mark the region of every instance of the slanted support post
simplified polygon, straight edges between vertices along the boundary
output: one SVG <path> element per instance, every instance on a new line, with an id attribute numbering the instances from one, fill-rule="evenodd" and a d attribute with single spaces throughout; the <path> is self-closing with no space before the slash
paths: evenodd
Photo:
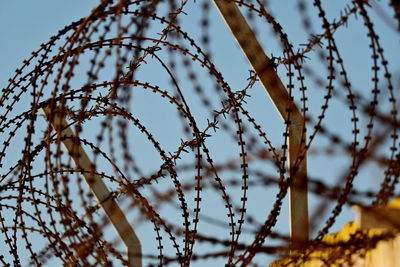
<path id="1" fill-rule="evenodd" d="M 93 165 L 71 128 L 68 125 L 65 119 L 64 114 L 60 114 L 60 110 L 56 108 L 53 110 L 48 106 L 42 109 L 48 122 L 50 123 L 53 129 L 60 138 L 67 151 L 78 169 L 82 170 L 82 175 L 96 198 L 99 204 L 106 214 L 110 222 L 113 226 L 126 247 L 129 267 L 141 267 L 141 245 L 139 240 L 124 214 L 103 181 L 101 176 L 95 173 L 93 169 Z"/>
<path id="2" fill-rule="evenodd" d="M 290 189 L 290 225 L 292 248 L 299 249 L 308 242 L 309 229 L 308 216 L 307 175 L 306 153 L 305 144 L 306 140 L 305 121 L 302 115 L 291 98 L 276 72 L 270 59 L 267 57 L 253 32 L 238 8 L 233 1 L 225 0 L 214 0 L 214 3 L 231 31 L 243 52 L 247 58 L 283 120 L 289 124 L 289 171 L 292 182 Z"/>

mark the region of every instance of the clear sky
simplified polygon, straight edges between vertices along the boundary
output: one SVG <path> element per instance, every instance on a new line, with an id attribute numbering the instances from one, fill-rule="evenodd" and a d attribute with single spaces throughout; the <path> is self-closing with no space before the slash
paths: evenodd
<path id="1" fill-rule="evenodd" d="M 43 0 L 33 1 L 0 1 L 0 32 L 2 40 L 0 47 L 0 88 L 7 86 L 7 81 L 30 54 L 66 25 L 88 15 L 99 2 L 94 0 L 77 1 Z M 212 55 L 213 62 L 233 91 L 242 91 L 248 82 L 250 67 L 226 26 L 212 4 L 210 5 L 209 22 L 210 47 L 205 46 L 199 41 L 202 35 L 201 18 L 203 1 L 189 1 L 184 10 L 187 15 L 182 15 L 179 22 L 182 28 Z M 166 152 L 174 153 L 183 140 L 189 140 L 190 136 L 184 134 L 182 122 L 175 108 L 160 97 L 134 86 L 129 109 L 156 138 Z M 371 55 L 367 33 L 362 20 L 351 15 L 347 27 L 340 27 L 334 34 L 354 91 L 366 99 L 370 99 L 372 86 Z M 205 108 L 195 90 L 197 84 L 211 101 L 214 109 L 221 109 L 219 95 L 214 90 L 215 82 L 197 62 L 192 63 L 192 70 L 196 75 L 196 83 L 189 80 L 190 72 L 182 66 L 183 57 L 177 53 L 168 53 L 166 48 L 156 54 L 165 62 L 171 62 L 172 58 L 177 62 L 175 75 L 200 129 L 206 128 L 207 119 L 212 119 L 212 109 Z M 352 157 L 347 150 L 333 144 L 324 134 L 316 136 L 309 151 L 308 170 L 310 177 L 332 186 L 344 186 L 341 177 L 347 170 Z M 259 224 L 265 221 L 271 209 L 278 191 L 276 186 L 259 184 L 257 172 L 277 178 L 276 170 L 269 160 L 258 158 L 251 162 L 249 181 L 254 182 L 249 188 L 247 211 Z M 284 125 L 262 87 L 258 83 L 247 92 L 250 96 L 244 106 L 266 133 L 275 148 L 279 150 L 283 142 Z M 377 1 L 381 9 L 368 9 L 372 18 L 392 74 L 395 90 L 398 97 L 400 67 L 398 58 L 399 44 L 399 32 L 393 29 L 394 22 L 391 11 L 383 1 Z M 318 53 L 326 51 L 327 42 L 323 39 L 321 47 L 307 54 L 305 66 L 311 70 L 304 80 L 308 88 L 307 92 L 309 113 L 314 121 L 309 123 L 307 131 L 311 133 L 324 100 L 327 70 L 325 60 L 318 59 Z M 220 193 L 211 189 L 211 181 L 205 181 L 200 213 L 204 216 L 199 226 L 199 233 L 224 240 L 229 240 L 228 221 Z M 282 26 L 287 34 L 295 52 L 304 47 L 311 37 L 302 27 L 300 14 L 295 1 L 269 1 L 268 10 Z M 158 153 L 134 126 L 130 125 L 127 129 L 129 148 L 141 172 L 130 171 L 126 174 L 133 180 L 149 175 L 158 169 L 162 162 Z M 335 82 L 337 91 L 331 102 L 323 124 L 331 133 L 339 136 L 347 143 L 352 142 L 351 113 L 346 102 L 346 92 L 339 82 Z M 222 165 L 232 161 L 235 166 L 240 158 L 234 131 L 219 130 L 206 141 L 215 162 Z M 182 226 L 181 212 L 177 199 L 164 205 L 154 195 L 163 193 L 174 187 L 170 179 L 164 179 L 141 191 L 154 206 L 160 205 L 158 212 L 171 224 Z M 155 57 L 148 57 L 135 76 L 138 80 L 152 84 L 170 92 L 174 92 L 170 77 Z M 354 184 L 357 190 L 377 192 L 383 176 L 383 167 L 372 160 L 361 168 Z M 138 236 L 143 243 L 143 255 L 155 255 L 156 245 L 153 227 L 138 211 L 129 212 L 129 219 L 137 228 Z M 267 55 L 283 57 L 279 41 L 265 22 L 255 18 L 251 23 Z M 315 224 L 312 233 L 312 238 L 325 223 L 335 202 L 330 201 L 323 211 L 316 209 L 325 198 L 309 193 L 310 216 Z M 184 185 L 194 183 L 194 170 L 184 170 L 184 165 L 194 163 L 194 153 L 187 153 L 177 164 L 180 182 Z M 338 18 L 350 1 L 323 1 L 329 19 Z M 90 56 L 86 55 L 81 61 L 71 85 L 78 87 L 84 85 Z M 288 236 L 288 208 L 286 199 L 274 231 Z M 95 119 L 87 123 L 82 135 L 93 142 L 101 130 L 100 121 Z M 348 205 L 343 211 L 330 231 L 337 231 L 347 222 L 354 218 Z M 322 32 L 321 23 L 312 5 L 307 5 L 313 33 L 318 34 Z M 196 244 L 195 249 L 199 254 L 223 251 L 223 246 L 206 243 Z M 6 151 L 13 156 L 3 160 L 7 169 L 17 160 L 21 147 L 16 142 Z M 240 181 L 241 172 L 234 170 L 222 170 L 220 174 L 223 181 L 227 183 L 231 180 Z M 112 79 L 115 63 L 110 59 L 100 74 L 99 81 Z M 233 203 L 239 206 L 242 193 L 239 186 L 226 186 Z M 194 262 L 193 266 L 223 266 L 224 260 L 211 258 L 204 261 Z M 146 37 L 157 38 L 161 26 L 153 20 Z M 388 113 L 387 93 L 381 93 L 379 108 L 384 114 Z M 360 121 L 360 141 L 366 132 L 366 118 L 358 109 Z M 194 190 L 187 190 L 186 198 L 190 211 L 194 208 Z M 388 143 L 382 142 L 377 151 L 378 156 L 388 156 Z M 173 256 L 173 249 L 165 234 L 165 255 Z M 277 70 L 283 81 L 287 83 L 285 65 L 278 65 Z M 256 263 L 268 263 L 274 258 L 268 255 L 255 258 Z M 248 244 L 252 239 L 252 233 L 244 233 L 241 242 Z M 111 174 L 111 167 L 99 160 L 98 165 Z M 111 229 L 106 228 L 106 238 L 116 241 Z M 387 91 L 381 70 L 379 75 L 383 92 Z M 265 246 L 276 245 L 281 241 L 267 239 Z M 295 102 L 301 103 L 297 87 L 294 92 Z M 123 166 L 122 155 L 118 152 L 116 162 Z M 388 130 L 378 125 L 375 135 Z M 255 225 L 245 223 L 245 229 L 250 230 L 256 229 Z M 0 248 L 0 252 L 9 260 L 11 255 Z M 163 17 L 166 12 L 162 4 L 158 11 Z M 230 127 L 234 126 L 229 115 L 225 121 Z M 28 106 L 20 105 L 15 114 L 23 111 Z M 186 41 L 180 41 L 183 46 L 193 50 Z M 383 21 L 381 12 L 391 15 Z M 144 265 L 155 261 L 145 257 Z M 257 133 L 250 130 L 246 140 Z M 260 151 L 266 151 L 266 147 L 259 142 Z M 40 172 L 41 164 L 37 163 L 35 171 Z M 110 188 L 117 189 L 117 185 L 109 183 Z M 368 205 L 372 199 L 361 199 Z M 118 139 L 118 134 L 115 130 L 113 138 Z M 23 139 L 25 127 L 19 135 Z M 34 241 L 35 246 L 40 247 L 40 242 Z M 124 207 L 129 201 L 121 201 Z M 112 37 L 115 32 L 111 31 L 108 37 Z M 109 149 L 105 141 L 104 150 Z M 71 192 L 76 189 L 72 183 Z M 6 111 L 0 108 L 1 115 Z M 217 218 L 218 224 L 211 220 Z M 0 235 L 0 242 L 5 238 Z M 317 82 L 322 79 L 322 85 Z M 2 143 L 5 137 L 0 137 Z"/>

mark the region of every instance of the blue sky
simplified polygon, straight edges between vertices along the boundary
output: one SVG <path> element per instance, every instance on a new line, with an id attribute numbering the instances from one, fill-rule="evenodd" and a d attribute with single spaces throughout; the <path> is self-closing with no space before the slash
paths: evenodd
<path id="1" fill-rule="evenodd" d="M 0 54 L 0 86 L 5 88 L 8 79 L 30 54 L 66 25 L 88 15 L 98 2 L 93 0 L 81 1 L 1 1 L 0 6 L 0 32 L 2 39 Z M 159 97 L 142 90 L 135 88 L 130 109 L 154 135 L 166 151 L 173 153 L 185 136 L 182 130 L 182 124 L 174 108 Z M 341 28 L 334 34 L 351 81 L 356 91 L 368 99 L 371 91 L 371 64 L 369 44 L 362 20 L 351 17 L 348 28 Z M 247 83 L 250 67 L 212 4 L 210 20 L 210 44 L 213 62 L 234 91 L 242 90 Z M 337 185 L 340 177 L 348 168 L 350 156 L 340 148 L 336 148 L 322 135 L 318 135 L 311 148 L 308 163 L 310 176 L 331 185 Z M 251 96 L 245 106 L 267 134 L 277 149 L 283 144 L 283 124 L 261 86 L 257 84 L 248 92 Z M 299 13 L 294 1 L 271 1 L 268 7 L 287 33 L 295 51 L 302 48 L 301 44 L 306 43 L 309 37 L 302 28 Z M 142 135 L 132 126 L 127 130 L 131 137 L 132 154 L 146 176 L 156 170 L 162 162 L 158 154 Z M 338 97 L 333 99 L 325 120 L 326 128 L 351 143 L 351 115 L 346 104 Z M 371 15 L 388 59 L 390 69 L 394 75 L 400 71 L 398 61 L 399 35 L 371 11 Z M 249 195 L 248 212 L 262 223 L 269 213 L 277 191 L 275 187 L 253 186 Z M 200 128 L 205 127 L 210 116 L 209 111 L 202 106 L 199 98 L 194 92 L 194 85 L 188 81 L 186 70 L 178 63 L 176 75 Z M 221 163 L 231 160 L 238 160 L 238 152 L 229 132 L 219 131 L 206 141 L 216 162 Z M 147 58 L 148 62 L 141 67 L 137 74 L 137 78 L 168 90 L 172 90 L 168 76 L 155 58 Z M 129 213 L 129 219 L 136 225 L 139 237 L 142 241 L 144 254 L 154 254 L 155 239 L 151 224 L 141 221 L 142 216 L 135 210 Z M 382 169 L 373 162 L 361 169 L 355 185 L 358 190 L 376 190 L 381 182 Z M 212 190 L 203 190 L 202 213 L 227 223 L 225 209 L 218 193 Z M 181 28 L 198 41 L 200 34 L 200 2 L 189 1 L 185 11 L 188 15 L 181 17 Z M 259 39 L 268 55 L 283 56 L 278 39 L 272 34 L 269 26 L 258 19 L 251 24 L 257 29 Z M 324 91 L 313 82 L 311 77 L 306 77 L 310 114 L 317 116 L 323 102 Z M 198 82 L 216 107 L 220 104 L 214 91 L 214 82 L 205 70 L 194 63 L 193 69 L 196 73 Z M 317 50 L 306 55 L 311 59 L 306 63 L 313 73 L 324 81 L 326 74 L 326 65 L 318 60 Z M 223 239 L 229 239 L 229 229 L 204 222 L 199 225 L 200 232 Z M 178 201 L 159 209 L 160 214 L 171 223 L 182 225 L 180 211 L 175 206 Z M 156 201 L 151 197 L 155 191 L 164 192 L 172 187 L 171 181 L 166 179 L 141 192 L 152 201 Z M 288 235 L 288 208 L 285 200 L 275 231 Z M 338 16 L 348 1 L 340 1 L 341 5 L 328 1 L 323 1 L 330 19 Z M 82 60 L 72 85 L 81 86 L 85 83 L 85 71 L 89 56 Z M 83 133 L 89 141 L 100 132 L 99 119 L 88 123 Z M 339 217 L 331 232 L 340 229 L 345 221 L 353 220 L 353 214 L 347 206 Z M 254 169 L 269 175 L 275 175 L 272 164 L 260 160 L 253 163 Z M 309 11 L 314 30 L 319 34 L 322 30 L 315 12 L 310 4 Z M 322 199 L 310 193 L 310 216 L 314 215 L 315 209 Z M 198 253 L 218 251 L 223 247 L 198 244 Z M 329 216 L 331 202 L 325 212 L 317 215 L 319 228 Z M 240 204 L 240 192 L 239 188 L 228 187 L 228 191 L 232 197 L 239 196 L 233 203 Z M 181 172 L 182 183 L 193 182 L 193 172 Z M 108 70 L 114 70 L 111 59 L 99 81 L 111 78 Z M 213 258 L 204 262 L 194 263 L 193 266 L 222 265 Z M 221 172 L 223 181 L 238 177 L 234 171 Z M 160 26 L 155 24 L 150 28 L 148 35 L 156 38 Z M 180 161 L 181 165 L 193 161 L 193 154 L 188 154 Z M 188 206 L 193 209 L 193 190 L 187 193 Z M 273 258 L 269 256 L 260 256 L 255 262 L 266 263 Z M 105 236 L 111 240 L 116 240 L 111 228 L 107 228 Z M 285 83 L 286 69 L 281 64 L 278 71 Z M 19 149 L 16 144 L 8 151 L 17 158 Z M 365 134 L 365 121 L 360 113 L 361 134 Z M 166 254 L 171 256 L 172 250 L 166 236 Z M 387 102 L 383 99 L 379 107 L 387 112 Z M 158 54 L 164 60 L 168 61 L 168 53 L 163 51 Z M 242 242 L 251 242 L 252 235 L 244 235 Z M 329 148 L 336 152 L 332 155 L 321 153 Z M 337 83 L 339 97 L 346 95 Z M 399 87 L 398 77 L 394 76 L 395 90 Z M 382 146 L 381 154 L 387 153 L 387 146 Z M 266 245 L 279 244 L 268 239 Z M 179 56 L 175 52 L 176 61 L 181 62 Z M 384 10 L 389 13 L 385 4 L 381 3 Z M 103 168 L 111 173 L 108 165 Z M 295 92 L 296 101 L 300 102 Z M 127 200 L 121 205 L 128 205 Z M 112 189 L 116 186 L 109 184 Z"/>

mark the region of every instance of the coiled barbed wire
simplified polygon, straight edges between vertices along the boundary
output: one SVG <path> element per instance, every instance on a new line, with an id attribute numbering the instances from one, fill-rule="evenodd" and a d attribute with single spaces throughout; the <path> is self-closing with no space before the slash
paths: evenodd
<path id="1" fill-rule="evenodd" d="M 71 266 L 107 266 L 128 264 L 120 242 L 108 227 L 108 220 L 82 177 L 84 171 L 75 165 L 62 145 L 63 138 L 69 138 L 83 147 L 92 158 L 92 172 L 101 177 L 110 189 L 110 197 L 121 203 L 133 226 L 143 229 L 139 235 L 144 242 L 143 259 L 148 266 L 187 266 L 210 261 L 216 265 L 237 266 L 261 266 L 288 253 L 290 246 L 287 230 L 280 226 L 286 220 L 284 202 L 292 181 L 288 175 L 288 123 L 280 125 L 272 110 L 264 109 L 256 74 L 246 65 L 236 67 L 237 60 L 220 57 L 230 40 L 221 40 L 211 25 L 221 22 L 210 1 L 121 1 L 102 0 L 88 16 L 65 27 L 26 59 L 2 91 L 0 99 L 1 165 L 0 195 L 1 263 L 5 266 L 60 264 Z M 270 42 L 264 50 L 271 55 L 275 68 L 306 119 L 308 136 L 306 146 L 310 161 L 309 190 L 321 203 L 315 202 L 310 220 L 314 237 L 306 249 L 332 247 L 322 240 L 332 229 L 346 205 L 381 206 L 399 195 L 398 108 L 398 80 L 392 75 L 397 63 L 393 49 L 386 50 L 385 45 L 400 33 L 375 25 L 381 20 L 390 25 L 400 25 L 398 2 L 348 1 L 335 13 L 321 1 L 297 1 L 293 12 L 301 22 L 302 35 L 296 36 L 294 25 L 282 18 L 286 11 L 274 10 L 274 1 L 251 1 L 233 1 L 240 7 L 262 42 Z M 343 260 L 344 251 L 359 252 L 374 245 L 378 240 L 358 232 L 327 260 Z M 76 137 L 61 137 L 56 134 L 42 112 L 45 108 L 65 118 Z M 328 179 L 312 171 L 324 160 L 341 162 Z M 351 54 L 363 50 L 363 56 L 370 59 L 370 72 L 352 66 Z M 366 39 L 353 45 L 341 35 L 348 31 L 364 31 Z M 377 168 L 379 188 L 368 188 L 366 173 Z M 239 74 L 234 77 L 228 72 L 237 67 Z M 306 260 L 310 253 L 303 253 L 300 261 Z"/>

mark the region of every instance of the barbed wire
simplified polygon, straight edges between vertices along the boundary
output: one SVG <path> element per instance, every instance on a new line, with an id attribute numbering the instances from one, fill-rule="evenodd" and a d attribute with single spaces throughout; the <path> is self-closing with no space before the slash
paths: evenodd
<path id="1" fill-rule="evenodd" d="M 274 259 L 290 255 L 290 236 L 278 225 L 285 219 L 283 206 L 288 190 L 293 182 L 288 170 L 288 141 L 290 120 L 278 127 L 273 116 L 253 106 L 258 86 L 256 73 L 251 70 L 240 74 L 241 84 L 223 72 L 231 67 L 229 60 L 221 63 L 219 54 L 225 45 L 215 33 L 214 25 L 221 20 L 212 9 L 212 3 L 206 0 L 194 1 L 102 0 L 88 16 L 70 24 L 53 36 L 23 62 L 2 90 L 0 98 L 0 128 L 2 145 L 0 149 L 0 222 L 2 247 L 0 261 L 5 266 L 60 264 L 68 266 L 108 266 L 129 264 L 117 238 L 107 232 L 109 223 L 94 195 L 82 179 L 82 175 L 98 175 L 110 189 L 109 198 L 121 203 L 135 228 L 153 224 L 153 251 L 143 250 L 143 258 L 149 266 L 186 266 L 207 260 L 217 261 L 228 266 L 265 266 L 265 254 Z M 271 61 L 306 120 L 307 133 L 306 148 L 298 157 L 296 167 L 306 153 L 317 167 L 320 156 L 332 162 L 345 159 L 345 167 L 336 170 L 334 182 L 309 171 L 309 193 L 321 200 L 310 220 L 314 237 L 304 248 L 305 253 L 293 256 L 286 264 L 300 264 L 310 258 L 310 251 L 335 247 L 325 264 L 354 260 L 351 255 L 375 246 L 379 240 L 393 238 L 389 235 L 372 238 L 361 231 L 339 246 L 326 243 L 323 238 L 329 233 L 346 205 L 383 206 L 399 195 L 398 84 L 393 75 L 396 55 L 385 47 L 385 40 L 397 36 L 376 26 L 383 13 L 374 16 L 369 0 L 350 0 L 335 14 L 320 1 L 298 1 L 294 10 L 301 22 L 302 38 L 297 37 L 281 16 L 270 1 L 245 1 L 233 1 L 240 7 L 260 39 L 269 38 L 278 44 Z M 370 58 L 371 72 L 363 72 L 361 81 L 350 66 L 348 53 L 358 49 L 345 42 L 340 34 L 347 29 L 365 31 L 366 39 L 359 43 L 370 50 L 363 57 Z M 73 164 L 70 153 L 61 144 L 67 140 L 82 146 L 92 159 L 91 172 Z M 51 111 L 50 116 L 62 116 L 74 131 L 75 136 L 62 136 L 53 131 L 53 127 L 42 112 L 43 108 Z M 367 168 L 381 169 L 380 188 L 357 187 L 356 181 L 363 180 Z M 394 16 L 383 19 L 400 24 L 398 3 L 373 2 Z M 329 121 L 332 116 L 343 117 L 342 125 Z M 329 209 L 329 215 L 319 216 Z"/>

